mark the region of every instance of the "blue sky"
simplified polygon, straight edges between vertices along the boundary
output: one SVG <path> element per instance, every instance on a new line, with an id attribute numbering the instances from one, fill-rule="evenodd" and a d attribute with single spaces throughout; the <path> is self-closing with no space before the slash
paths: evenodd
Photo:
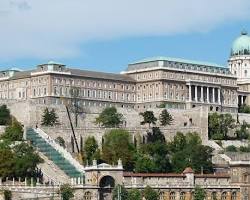
<path id="1" fill-rule="evenodd" d="M 0 70 L 13 66 L 24 69 L 34 68 L 38 64 L 53 60 L 70 66 L 99 71 L 119 72 L 125 69 L 128 63 L 148 57 L 164 56 L 212 62 L 225 65 L 228 59 L 232 42 L 240 33 L 243 28 L 250 32 L 250 0 L 223 0 L 219 1 L 213 0 L 188 0 L 184 2 L 180 0 L 173 1 L 167 0 L 150 0 L 146 1 L 140 0 L 129 0 L 125 1 L 107 0 L 103 3 L 97 0 L 90 1 L 86 0 L 56 0 L 52 1 L 46 0 L 0 0 L 0 7 L 0 49 Z"/>

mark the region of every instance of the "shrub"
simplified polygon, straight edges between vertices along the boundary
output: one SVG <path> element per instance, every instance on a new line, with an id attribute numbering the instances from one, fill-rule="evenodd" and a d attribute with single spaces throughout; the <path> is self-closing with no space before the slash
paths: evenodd
<path id="1" fill-rule="evenodd" d="M 237 152 L 237 148 L 233 145 L 230 145 L 226 147 L 226 151 L 231 152 Z"/>

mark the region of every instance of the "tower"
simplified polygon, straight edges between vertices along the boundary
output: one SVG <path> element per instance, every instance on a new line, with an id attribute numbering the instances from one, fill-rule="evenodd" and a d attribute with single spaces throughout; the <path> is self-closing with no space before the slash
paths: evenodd
<path id="1" fill-rule="evenodd" d="M 250 98 L 248 97 L 250 92 L 250 37 L 247 32 L 243 29 L 240 36 L 235 39 L 232 45 L 230 57 L 228 61 L 228 65 L 231 72 L 233 74 L 238 77 L 237 78 L 237 83 L 239 87 L 238 94 L 238 103 L 239 107 L 244 106 L 242 105 L 246 104 L 250 105 Z"/>

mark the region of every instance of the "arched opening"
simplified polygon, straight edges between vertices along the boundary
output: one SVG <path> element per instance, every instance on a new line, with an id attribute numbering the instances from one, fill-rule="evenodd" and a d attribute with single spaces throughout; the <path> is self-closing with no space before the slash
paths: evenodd
<path id="1" fill-rule="evenodd" d="M 112 191 L 115 186 L 115 181 L 113 177 L 109 176 L 105 176 L 103 177 L 102 177 L 99 183 L 100 191 L 100 200 L 112 200 Z"/>
<path id="2" fill-rule="evenodd" d="M 88 191 L 84 193 L 84 198 L 82 199 L 87 200 L 92 200 L 92 196 L 91 192 Z"/>

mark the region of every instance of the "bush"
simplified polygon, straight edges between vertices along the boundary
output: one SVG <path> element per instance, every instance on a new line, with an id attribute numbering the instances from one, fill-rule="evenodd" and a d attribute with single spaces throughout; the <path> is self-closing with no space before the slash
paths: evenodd
<path id="1" fill-rule="evenodd" d="M 223 140 L 224 138 L 223 134 L 213 134 L 211 137 L 212 140 Z"/>
<path id="2" fill-rule="evenodd" d="M 0 125 L 6 125 L 10 123 L 11 119 L 10 111 L 9 110 L 6 105 L 2 105 L 1 107 L 0 105 Z"/>
<path id="3" fill-rule="evenodd" d="M 13 119 L 11 125 L 7 127 L 6 128 L 4 134 L 0 137 L 3 139 L 11 141 L 21 141 L 23 138 L 23 128 L 21 124 L 22 123 L 20 123 L 15 119 Z"/>
<path id="4" fill-rule="evenodd" d="M 239 149 L 240 152 L 250 152 L 250 146 L 246 147 L 244 146 L 240 146 Z"/>
<path id="5" fill-rule="evenodd" d="M 63 200 L 69 200 L 73 198 L 74 196 L 73 192 L 74 194 L 74 192 L 72 188 L 69 184 L 65 184 L 60 187 L 60 191 L 62 199 Z"/>
<path id="6" fill-rule="evenodd" d="M 57 137 L 55 141 L 61 146 L 65 148 L 66 146 L 65 144 L 65 140 L 60 136 L 58 137 Z"/>
<path id="7" fill-rule="evenodd" d="M 226 151 L 231 152 L 237 152 L 237 148 L 233 145 L 230 145 L 226 147 Z"/>
<path id="8" fill-rule="evenodd" d="M 4 190 L 4 200 L 11 200 L 12 198 L 12 192 L 9 190 Z"/>

